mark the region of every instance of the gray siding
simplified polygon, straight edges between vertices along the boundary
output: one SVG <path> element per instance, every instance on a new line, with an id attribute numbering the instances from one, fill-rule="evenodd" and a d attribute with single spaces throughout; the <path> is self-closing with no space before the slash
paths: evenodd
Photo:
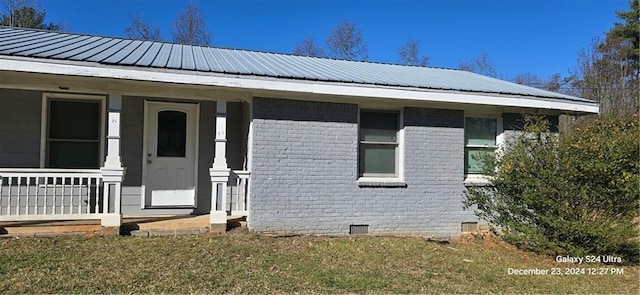
<path id="1" fill-rule="evenodd" d="M 462 211 L 463 181 L 463 163 L 464 115 L 462 111 L 410 108 L 404 109 L 405 155 L 404 165 L 406 187 L 384 188 L 359 187 L 357 183 L 358 151 L 358 106 L 354 104 L 327 103 L 255 98 L 253 108 L 253 159 L 251 185 L 250 229 L 259 232 L 279 232 L 348 235 L 350 225 L 368 224 L 370 234 L 416 234 L 446 237 L 460 233 L 461 223 L 476 220 L 472 212 Z"/>
<path id="2" fill-rule="evenodd" d="M 248 124 L 249 120 L 248 115 L 249 110 L 247 103 L 230 102 L 227 106 L 227 158 L 228 164 L 231 169 L 242 170 L 245 168 L 247 140 L 248 136 Z"/>
<path id="3" fill-rule="evenodd" d="M 198 171 L 197 206 L 196 213 L 209 213 L 211 201 L 211 181 L 209 173 L 209 169 L 212 165 L 214 154 L 215 122 L 216 118 L 216 102 L 200 102 L 199 140 Z"/>
<path id="4" fill-rule="evenodd" d="M 209 212 L 211 200 L 211 184 L 208 170 L 211 166 L 214 153 L 216 103 L 211 101 L 200 101 L 198 181 L 197 196 L 197 209 L 141 209 L 143 143 L 144 123 L 144 98 L 125 96 L 122 101 L 121 122 L 121 158 L 126 171 L 123 186 L 122 209 L 125 216 L 157 214 L 200 214 Z M 41 132 L 42 92 L 10 89 L 0 89 L 0 167 L 15 168 L 37 168 L 40 164 L 40 140 Z M 229 139 L 227 153 L 231 168 L 242 169 L 245 159 L 248 120 L 245 118 L 248 111 L 246 104 L 236 103 L 229 103 L 228 128 Z"/>
<path id="5" fill-rule="evenodd" d="M 0 89 L 0 167 L 17 168 L 37 168 L 40 164 L 40 150 L 42 99 L 42 93 L 38 91 L 34 91 L 7 89 Z"/>

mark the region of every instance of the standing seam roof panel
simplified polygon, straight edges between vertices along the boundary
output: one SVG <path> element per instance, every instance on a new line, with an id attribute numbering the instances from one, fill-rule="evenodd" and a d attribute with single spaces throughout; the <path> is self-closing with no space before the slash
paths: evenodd
<path id="1" fill-rule="evenodd" d="M 87 59 L 89 61 L 102 62 L 106 59 L 115 54 L 120 50 L 125 47 L 133 41 L 131 40 L 125 40 L 121 39 L 120 41 L 99 53 Z"/>
<path id="2" fill-rule="evenodd" d="M 213 53 L 213 50 L 210 48 L 202 48 L 203 56 L 204 57 L 207 64 L 211 71 L 218 72 L 224 72 L 224 69 L 222 65 L 217 59 Z"/>
<path id="3" fill-rule="evenodd" d="M 27 46 L 20 47 L 9 50 L 7 51 L 19 52 L 24 55 L 29 55 L 29 54 L 25 52 L 32 52 L 32 50 L 36 50 L 37 51 L 41 48 L 51 45 L 55 45 L 68 40 L 73 39 L 77 36 L 67 35 L 63 35 L 61 36 L 57 36 L 56 38 L 50 39 L 46 41 L 42 41 L 33 43 Z"/>
<path id="4" fill-rule="evenodd" d="M 50 41 L 51 40 L 55 40 L 60 39 L 60 35 L 50 35 L 42 38 L 38 36 L 26 38 L 26 39 L 19 42 L 8 44 L 4 46 L 0 46 L 0 51 L 4 51 L 9 53 L 13 53 L 25 51 L 35 47 L 39 47 L 41 43 Z"/>
<path id="5" fill-rule="evenodd" d="M 23 40 L 29 37 L 25 37 L 26 34 L 26 36 L 30 36 L 36 38 L 39 36 L 46 35 L 46 32 L 26 32 L 22 33 L 15 33 L 13 34 L 9 33 L 5 35 L 0 35 L 1 40 L 0 44 L 6 44 L 13 40 Z"/>
<path id="6" fill-rule="evenodd" d="M 222 72 L 226 73 L 245 74 L 251 73 L 250 71 L 234 60 L 229 53 L 230 50 L 226 49 L 218 49 L 216 50 L 211 50 L 211 54 L 215 57 L 215 59 L 221 66 Z"/>
<path id="7" fill-rule="evenodd" d="M 60 50 L 61 52 L 54 55 L 52 58 L 57 58 L 68 59 L 79 60 L 76 58 L 72 58 L 76 55 L 83 53 L 96 46 L 99 46 L 109 41 L 110 40 L 105 38 L 99 37 L 92 37 L 80 43 L 79 42 L 79 46 L 75 46 L 69 45 L 70 48 L 66 49 L 64 52 L 62 48 Z"/>
<path id="8" fill-rule="evenodd" d="M 130 52 L 130 54 L 125 58 L 118 62 L 120 63 L 130 65 L 135 65 L 140 59 L 149 49 L 152 46 L 153 42 L 149 41 L 142 41 L 140 45 L 134 50 Z"/>
<path id="9" fill-rule="evenodd" d="M 210 71 L 210 69 L 206 60 L 202 47 L 198 46 L 195 46 L 191 49 L 193 49 L 193 55 L 195 67 L 196 70 L 201 71 Z"/>
<path id="10" fill-rule="evenodd" d="M 56 37 L 49 34 L 22 34 L 28 36 L 11 36 L 11 38 L 4 38 L 0 39 L 0 48 L 13 48 L 12 45 L 21 44 L 25 44 L 29 41 L 37 40 L 33 42 L 35 42 L 39 39 L 44 38 L 40 35 L 43 35 L 45 39 L 46 38 L 54 38 Z"/>
<path id="11" fill-rule="evenodd" d="M 81 53 L 74 56 L 70 59 L 77 60 L 87 60 L 93 56 L 98 54 L 118 43 L 118 40 L 112 39 L 107 39 L 107 42 L 102 43 L 98 45 L 99 44 L 90 44 L 93 46 L 91 46 L 86 50 Z"/>
<path id="12" fill-rule="evenodd" d="M 130 43 L 123 47 L 119 49 L 112 54 L 106 58 L 102 60 L 102 62 L 107 63 L 112 63 L 117 64 L 119 63 L 135 51 L 143 42 L 143 41 L 138 40 L 134 40 L 130 42 Z"/>
<path id="13" fill-rule="evenodd" d="M 315 69 L 310 72 L 308 76 L 311 78 L 316 79 L 327 77 L 327 81 L 334 79 L 336 74 L 337 74 L 332 67 L 329 67 L 323 64 L 318 64 L 314 58 L 310 58 L 306 59 L 300 58 L 300 63 L 305 65 L 310 68 Z M 304 78 L 302 76 L 294 78 Z"/>
<path id="14" fill-rule="evenodd" d="M 352 62 L 350 65 L 355 73 L 359 73 L 360 83 L 365 84 L 370 83 L 380 85 L 393 84 L 393 81 L 388 80 L 388 71 L 389 65 L 384 64 L 378 65 L 382 68 L 379 75 L 375 74 L 372 74 L 376 72 L 375 69 L 376 64 L 370 63 L 362 63 L 357 64 Z"/>
<path id="15" fill-rule="evenodd" d="M 265 55 L 261 57 L 266 60 L 269 65 L 274 67 L 279 70 L 281 77 L 289 77 L 293 78 L 302 76 L 304 69 L 310 70 L 304 65 L 299 63 L 297 59 L 291 57 L 294 56 L 285 56 L 278 54 L 272 55 Z M 284 61 L 289 61 L 289 67 L 285 66 L 288 64 Z"/>
<path id="16" fill-rule="evenodd" d="M 278 55 L 268 57 L 272 59 L 282 67 L 286 69 L 288 64 L 294 65 L 294 70 L 289 72 L 293 78 L 300 79 L 307 76 L 311 80 L 318 80 L 323 79 L 327 80 L 332 78 L 324 72 L 318 71 L 311 66 L 309 62 L 297 56 Z M 309 75 L 305 75 L 305 73 L 309 73 Z"/>
<path id="17" fill-rule="evenodd" d="M 325 64 L 318 59 L 313 58 L 309 59 L 309 63 L 314 67 L 318 68 L 319 71 L 326 72 L 331 78 L 327 81 L 337 81 L 342 80 L 342 82 L 354 82 L 355 79 L 350 75 L 344 73 L 342 69 L 341 69 L 335 65 L 335 60 L 328 60 Z"/>
<path id="18" fill-rule="evenodd" d="M 253 69 L 250 69 L 251 74 L 269 76 L 278 76 L 277 72 L 263 65 L 264 61 L 259 57 L 247 52 L 239 55 L 241 59 L 242 58 L 246 63 L 243 64 L 253 65 Z"/>
<path id="19" fill-rule="evenodd" d="M 41 31 L 31 31 L 21 30 L 21 31 L 5 29 L 0 29 L 0 38 L 4 38 L 2 39 L 8 38 L 13 39 L 23 37 L 31 35 L 40 35 L 47 34 L 47 32 Z"/>
<path id="20" fill-rule="evenodd" d="M 162 43 L 152 42 L 151 46 L 142 55 L 135 63 L 135 65 L 140 66 L 147 66 L 151 65 L 156 58 L 162 46 Z"/>
<path id="21" fill-rule="evenodd" d="M 182 53 L 183 45 L 179 44 L 173 44 L 171 50 L 169 54 L 169 58 L 166 66 L 167 68 L 180 69 L 182 68 Z"/>
<path id="22" fill-rule="evenodd" d="M 57 42 L 44 46 L 26 51 L 21 52 L 21 54 L 32 55 L 43 57 L 48 57 L 56 54 L 62 51 L 59 49 L 70 44 L 74 44 L 89 38 L 88 36 L 77 36 L 79 37 L 66 40 L 61 42 Z"/>
<path id="23" fill-rule="evenodd" d="M 304 66 L 299 64 L 296 59 L 289 59 L 291 63 L 290 64 L 294 66 L 289 68 L 284 66 L 283 60 L 281 55 L 266 55 L 262 57 L 266 62 L 268 64 L 276 68 L 280 72 L 279 76 L 284 77 L 297 77 L 301 76 L 302 72 L 301 72 Z"/>
<path id="24" fill-rule="evenodd" d="M 343 80 L 347 80 L 354 83 L 364 83 L 365 81 L 364 77 L 368 74 L 364 69 L 364 67 L 358 67 L 350 63 L 346 63 L 342 60 L 332 60 L 331 62 L 338 73 L 340 73 L 333 79 L 338 81 Z M 378 81 L 372 81 L 372 85 L 373 84 Z M 361 66 L 360 62 L 356 62 Z"/>
<path id="25" fill-rule="evenodd" d="M 150 66 L 154 67 L 158 67 L 165 68 L 169 59 L 169 55 L 171 51 L 172 44 L 166 43 L 161 43 L 161 47 Z"/>
<path id="26" fill-rule="evenodd" d="M 193 49 L 196 46 L 184 46 L 182 52 L 182 58 L 181 56 L 182 62 L 182 68 L 188 70 L 193 70 L 195 69 L 195 65 Z"/>
<path id="27" fill-rule="evenodd" d="M 246 63 L 246 60 L 242 58 L 242 53 L 238 51 L 229 49 L 219 51 L 219 53 L 224 53 L 224 61 L 232 65 L 230 69 L 232 73 L 249 74 L 255 74 L 256 71 L 254 70 L 255 66 Z"/>

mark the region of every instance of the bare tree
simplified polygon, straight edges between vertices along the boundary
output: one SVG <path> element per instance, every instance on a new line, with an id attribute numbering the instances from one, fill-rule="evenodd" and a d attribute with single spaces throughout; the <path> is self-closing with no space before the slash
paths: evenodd
<path id="1" fill-rule="evenodd" d="M 294 55 L 308 56 L 321 57 L 325 57 L 324 49 L 316 44 L 313 37 L 309 36 L 304 39 L 299 43 L 296 46 L 293 52 Z"/>
<path id="2" fill-rule="evenodd" d="M 368 59 L 368 45 L 363 39 L 361 30 L 354 24 L 345 19 L 343 22 L 337 25 L 326 40 L 327 46 L 332 56 L 339 59 L 364 61 Z"/>
<path id="3" fill-rule="evenodd" d="M 193 45 L 209 45 L 211 42 L 211 35 L 207 29 L 205 19 L 203 15 L 202 8 L 194 2 L 190 2 L 181 13 L 176 20 L 172 29 L 173 41 L 179 43 Z"/>
<path id="4" fill-rule="evenodd" d="M 413 66 L 427 66 L 429 61 L 429 56 L 424 56 L 420 57 L 420 43 L 416 40 L 410 37 L 405 44 L 399 49 L 399 63 L 401 64 Z"/>
<path id="5" fill-rule="evenodd" d="M 560 73 L 555 73 L 548 78 L 542 78 L 529 72 L 522 74 L 516 75 L 512 80 L 512 82 L 519 84 L 541 89 L 557 92 L 568 94 L 573 94 L 570 87 L 571 77 L 563 78 Z"/>
<path id="6" fill-rule="evenodd" d="M 131 17 L 131 22 L 132 22 L 130 26 L 126 28 L 127 37 L 134 39 L 140 40 L 157 41 L 162 41 L 162 36 L 161 38 L 160 32 L 157 26 L 148 24 L 144 22 L 141 18 L 137 17 Z"/>
<path id="7" fill-rule="evenodd" d="M 626 116 L 638 111 L 638 107 L 640 104 L 640 81 L 637 77 L 635 68 L 633 63 L 628 62 L 628 47 L 623 47 L 623 43 L 619 42 L 609 42 L 601 41 L 597 38 L 592 41 L 592 47 L 581 52 L 578 58 L 578 68 L 575 74 L 575 79 L 573 86 L 577 91 L 579 96 L 594 100 L 600 103 L 602 115 Z"/>
<path id="8" fill-rule="evenodd" d="M 542 87 L 546 84 L 543 80 L 543 79 L 532 73 L 528 72 L 523 74 L 519 74 L 513 77 L 512 82 L 522 85 L 538 88 Z"/>
<path id="9" fill-rule="evenodd" d="M 0 26 L 42 29 L 47 30 L 58 31 L 63 29 L 63 24 L 45 23 L 46 11 L 39 7 L 39 3 L 35 0 L 2 0 L 0 8 Z"/>
<path id="10" fill-rule="evenodd" d="M 495 67 L 495 63 L 488 57 L 487 53 L 482 53 L 476 57 L 475 60 L 460 63 L 459 68 L 466 71 L 472 72 L 483 75 L 496 78 L 499 76 L 497 72 Z"/>

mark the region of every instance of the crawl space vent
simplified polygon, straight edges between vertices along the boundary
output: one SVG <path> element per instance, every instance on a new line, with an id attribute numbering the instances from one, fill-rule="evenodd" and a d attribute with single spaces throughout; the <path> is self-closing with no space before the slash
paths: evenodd
<path id="1" fill-rule="evenodd" d="M 368 234 L 368 229 L 369 225 L 350 225 L 350 234 L 353 235 L 357 235 Z"/>
<path id="2" fill-rule="evenodd" d="M 469 233 L 478 232 L 478 223 L 476 222 L 463 222 L 462 225 L 462 232 L 465 233 Z"/>

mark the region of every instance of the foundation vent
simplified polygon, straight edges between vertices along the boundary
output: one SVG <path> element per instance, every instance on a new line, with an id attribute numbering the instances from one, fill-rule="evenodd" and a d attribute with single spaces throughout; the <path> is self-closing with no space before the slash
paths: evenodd
<path id="1" fill-rule="evenodd" d="M 462 225 L 462 233 L 471 233 L 478 232 L 478 223 L 476 222 L 463 222 Z"/>
<path id="2" fill-rule="evenodd" d="M 368 231 L 369 225 L 350 225 L 350 229 L 349 233 L 352 235 L 361 235 L 368 234 Z"/>

